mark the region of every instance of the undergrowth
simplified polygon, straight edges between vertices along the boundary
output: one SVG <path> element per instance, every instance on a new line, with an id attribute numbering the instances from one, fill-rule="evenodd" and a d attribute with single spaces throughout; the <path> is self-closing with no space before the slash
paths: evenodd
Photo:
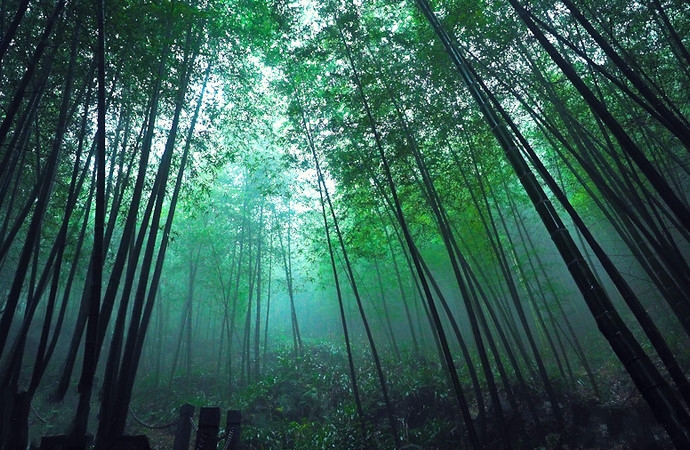
<path id="1" fill-rule="evenodd" d="M 345 352 L 329 343 L 311 343 L 297 356 L 288 347 L 271 353 L 259 380 L 225 396 L 216 376 L 197 371 L 188 382 L 181 377 L 168 384 L 159 383 L 154 390 L 154 380 L 143 376 L 138 384 L 132 407 L 151 421 L 167 416 L 184 402 L 197 406 L 219 406 L 223 409 L 238 409 L 242 410 L 241 449 L 356 449 L 395 448 L 388 417 L 373 363 L 365 354 L 355 364 L 364 420 L 359 417 L 354 400 Z M 501 392 L 501 404 L 506 426 L 500 427 L 488 394 L 484 393 L 487 413 L 484 418 L 479 413 L 469 379 L 462 379 L 467 403 L 485 448 L 504 448 L 504 428 L 513 448 L 571 449 L 600 448 L 671 448 L 663 430 L 656 425 L 647 407 L 624 373 L 608 370 L 598 376 L 606 394 L 599 398 L 582 382 L 570 387 L 566 382 L 555 382 L 565 423 L 561 428 L 555 422 L 551 405 L 535 381 L 525 392 L 514 387 L 518 410 L 514 412 L 505 402 L 505 392 Z M 469 448 L 466 428 L 458 410 L 456 398 L 449 389 L 445 373 L 437 362 L 407 353 L 399 356 L 383 354 L 383 364 L 400 447 L 414 449 L 448 449 Z M 130 434 L 147 433 L 156 448 L 171 448 L 174 430 L 151 431 L 131 420 Z M 535 404 L 540 417 L 536 422 L 527 410 L 528 398 Z"/>

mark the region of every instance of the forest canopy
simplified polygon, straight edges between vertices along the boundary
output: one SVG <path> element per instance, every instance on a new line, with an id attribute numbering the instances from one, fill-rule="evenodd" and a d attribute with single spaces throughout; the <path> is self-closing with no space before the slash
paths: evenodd
<path id="1" fill-rule="evenodd" d="M 522 0 L 467 1 L 249 0 L 1 0 L 0 29 L 0 449 L 36 447 L 42 436 L 63 435 L 82 447 L 113 448 L 122 436 L 148 432 L 132 419 L 135 410 L 161 419 L 185 402 L 243 410 L 243 448 L 690 448 L 690 152 L 690 4 L 684 0 L 526 2 Z M 170 448 L 169 436 L 158 434 L 159 448 Z"/>

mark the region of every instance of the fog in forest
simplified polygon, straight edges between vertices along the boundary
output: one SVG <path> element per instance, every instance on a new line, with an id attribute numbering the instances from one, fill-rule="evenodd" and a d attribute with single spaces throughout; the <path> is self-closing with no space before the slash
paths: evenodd
<path id="1" fill-rule="evenodd" d="M 658 449 L 690 449 L 690 96 L 690 5 L 680 0 L 642 2 L 567 0 L 546 4 L 504 0 L 494 2 L 224 1 L 5 1 L 0 13 L 0 449 L 62 449 Z"/>

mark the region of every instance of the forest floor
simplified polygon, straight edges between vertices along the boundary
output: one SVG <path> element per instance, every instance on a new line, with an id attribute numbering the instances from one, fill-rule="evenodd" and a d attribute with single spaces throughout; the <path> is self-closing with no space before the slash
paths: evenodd
<path id="1" fill-rule="evenodd" d="M 233 405 L 227 404 L 215 390 L 219 383 L 217 377 L 199 373 L 189 379 L 178 378 L 171 384 L 154 388 L 146 381 L 139 384 L 132 408 L 154 423 L 157 417 L 170 416 L 182 403 L 242 410 L 241 449 L 317 449 L 394 448 L 387 414 L 374 369 L 361 365 L 357 374 L 366 422 L 363 433 L 352 397 L 346 359 L 342 353 L 327 345 L 306 347 L 301 356 L 296 359 L 288 350 L 271 355 L 260 379 L 233 395 Z M 503 391 L 501 400 L 508 438 L 513 449 L 673 449 L 664 430 L 657 424 L 648 407 L 623 371 L 610 370 L 598 375 L 600 396 L 596 396 L 592 388 L 577 379 L 573 386 L 556 386 L 563 424 L 558 426 L 551 404 L 542 391 L 532 387 L 526 392 L 514 393 L 517 411 L 511 409 Z M 401 447 L 407 449 L 469 449 L 466 430 L 439 366 L 408 356 L 384 363 L 388 373 L 397 374 L 387 381 Z M 485 418 L 479 417 L 476 401 L 470 406 L 484 449 L 506 448 L 504 434 L 490 404 Z M 131 419 L 129 434 L 147 434 L 155 449 L 171 449 L 174 438 L 174 428 L 159 430 L 145 429 Z M 529 401 L 539 417 L 538 423 L 529 412 Z M 171 406 L 171 399 L 176 399 L 176 407 Z"/>

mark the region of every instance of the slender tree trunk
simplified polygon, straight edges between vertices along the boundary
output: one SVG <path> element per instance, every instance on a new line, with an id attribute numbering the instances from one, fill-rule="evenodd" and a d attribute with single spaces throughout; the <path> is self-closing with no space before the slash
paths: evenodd
<path id="1" fill-rule="evenodd" d="M 409 299 L 401 275 L 392 241 L 382 215 L 377 207 L 376 212 L 380 219 L 391 258 L 391 262 L 394 271 L 399 294 L 405 311 L 405 315 L 409 329 L 412 341 L 414 353 L 418 355 L 420 351 L 417 335 L 414 327 L 409 305 Z"/>
<path id="2" fill-rule="evenodd" d="M 388 303 L 386 299 L 386 290 L 384 287 L 383 281 L 381 276 L 379 264 L 377 260 L 375 260 L 374 263 L 378 286 L 379 286 L 379 293 L 384 313 L 384 317 L 388 331 L 389 331 L 391 343 L 396 359 L 400 360 L 400 354 L 395 336 L 395 333 L 393 328 L 389 310 Z"/>
<path id="3" fill-rule="evenodd" d="M 293 350 L 295 357 L 300 356 L 302 349 L 302 341 L 296 312 L 294 295 L 292 271 L 291 238 L 291 226 L 290 213 L 288 210 L 288 214 L 286 238 L 287 245 L 284 245 L 281 233 L 278 233 L 279 240 L 283 262 L 284 272 L 285 272 L 287 288 L 290 301 L 291 319 L 293 342 Z"/>
<path id="4" fill-rule="evenodd" d="M 267 268 L 268 277 L 266 295 L 266 316 L 264 326 L 264 332 L 262 360 L 263 364 L 262 370 L 265 370 L 267 358 L 266 359 L 268 348 L 268 337 L 269 323 L 271 300 L 271 287 L 273 276 L 272 264 L 273 262 L 273 241 L 274 233 L 271 231 L 269 243 L 269 250 L 267 251 L 268 259 L 268 270 Z"/>
<path id="5" fill-rule="evenodd" d="M 253 378 L 250 374 L 250 379 L 256 380 L 260 380 L 261 364 L 260 344 L 261 330 L 261 303 L 262 281 L 262 274 L 263 270 L 262 261 L 262 244 L 264 239 L 263 235 L 264 219 L 264 213 L 263 202 L 260 208 L 259 232 L 257 239 L 257 266 L 256 297 L 256 311 L 255 318 L 254 341 L 254 363 Z"/>
<path id="6" fill-rule="evenodd" d="M 250 226 L 248 232 L 249 236 L 247 274 L 248 287 L 246 311 L 243 331 L 244 330 L 241 350 L 240 381 L 240 386 L 247 386 L 251 381 L 251 362 L 250 357 L 251 341 L 251 329 L 252 307 L 255 285 L 255 275 L 258 268 L 258 257 L 255 264 L 252 255 L 252 239 L 253 223 L 248 220 Z"/>

